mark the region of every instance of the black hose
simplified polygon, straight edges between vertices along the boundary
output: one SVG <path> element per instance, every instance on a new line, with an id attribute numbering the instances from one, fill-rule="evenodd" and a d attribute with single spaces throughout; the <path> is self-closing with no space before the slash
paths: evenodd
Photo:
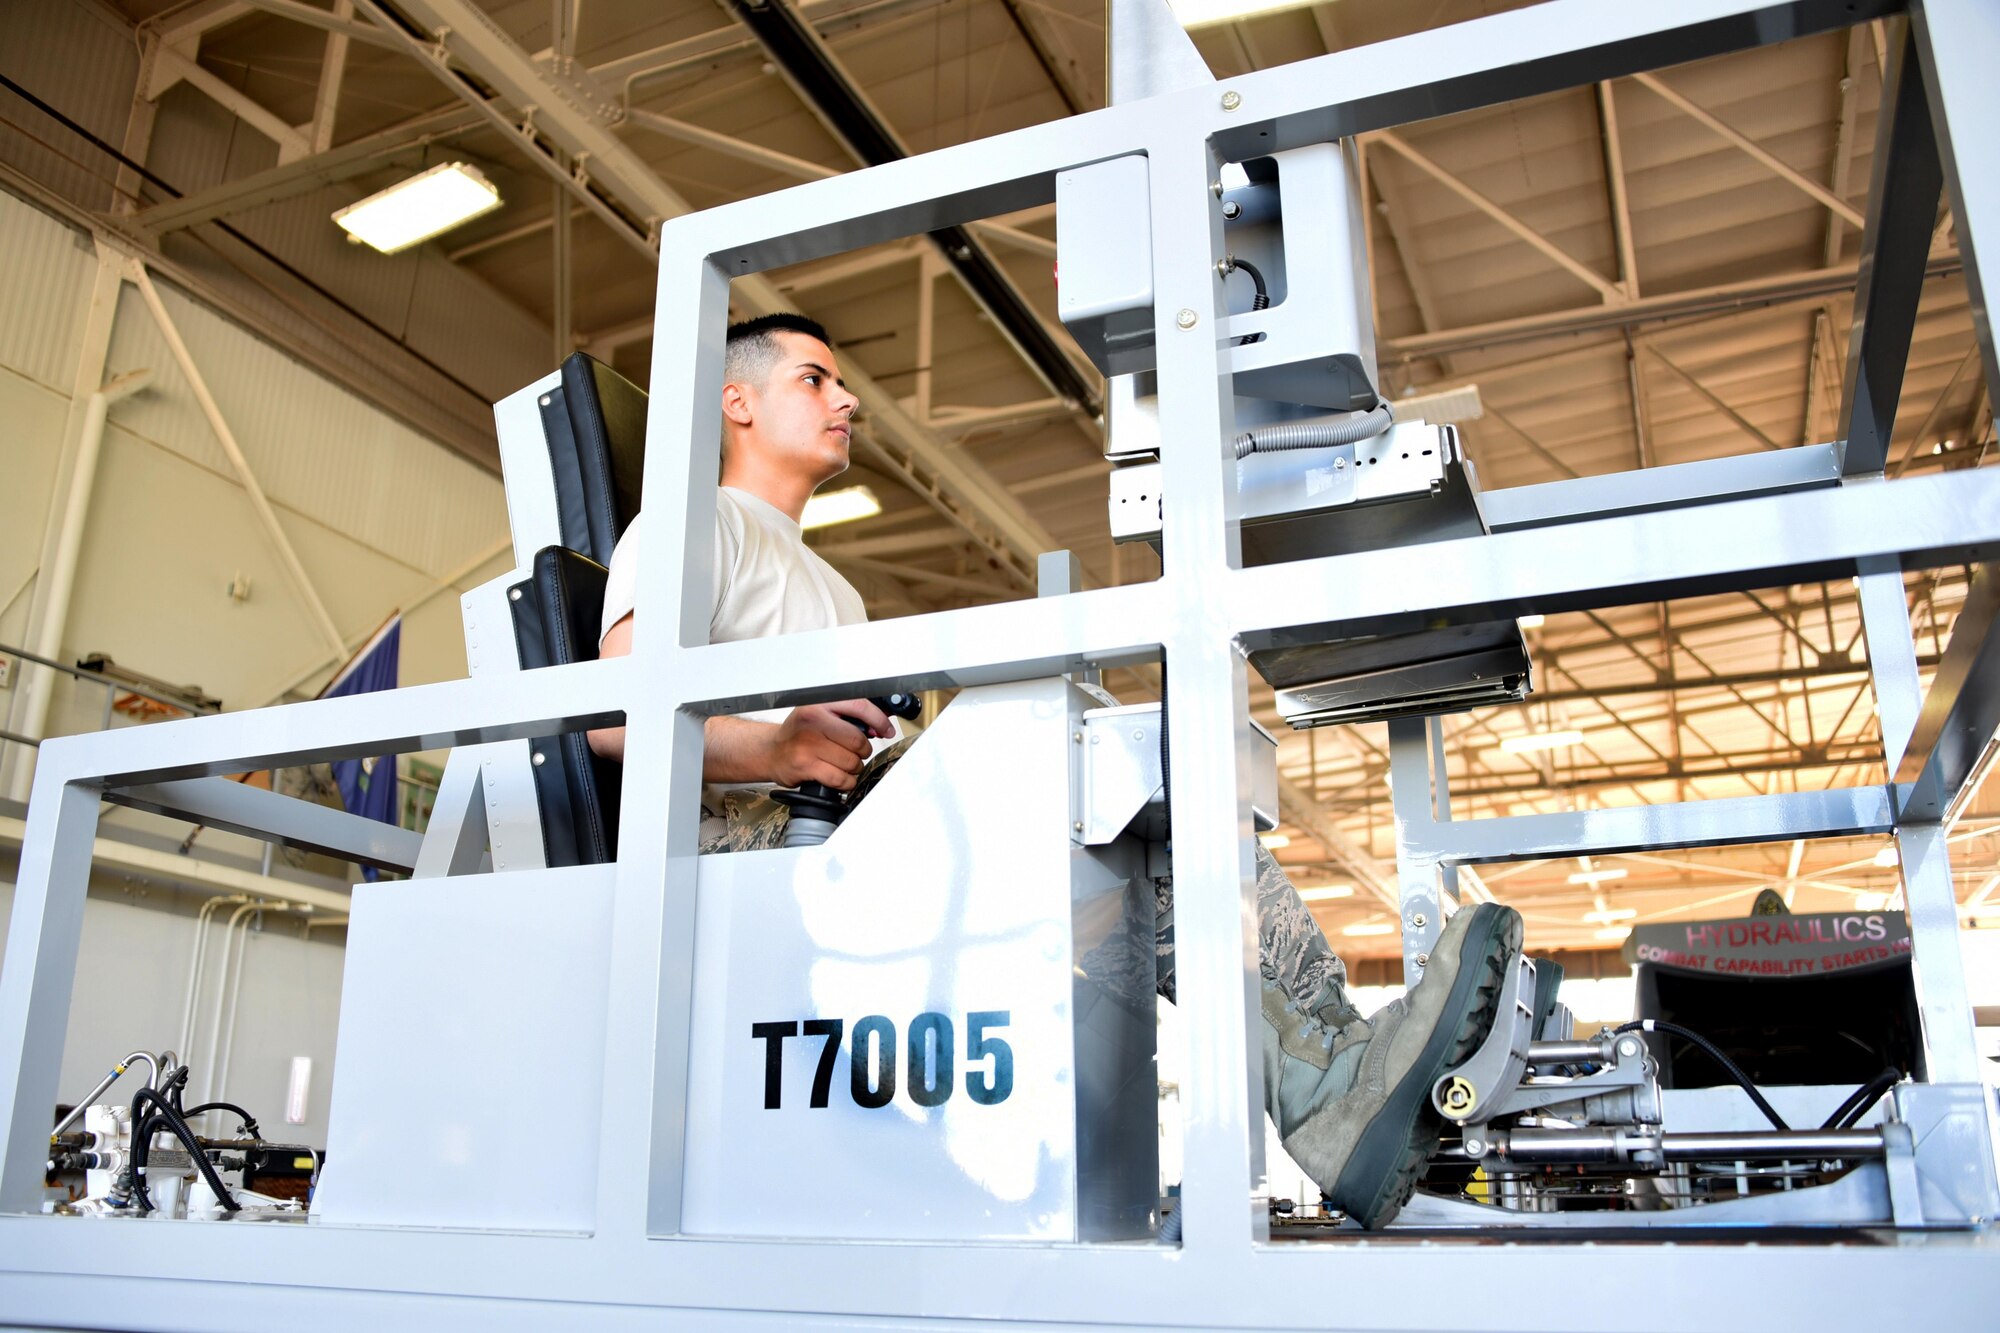
<path id="1" fill-rule="evenodd" d="M 1720 1048 L 1698 1033 L 1674 1023 L 1661 1020 L 1647 1019 L 1629 1022 L 1614 1029 L 1616 1035 L 1634 1031 L 1659 1032 L 1679 1037 L 1694 1044 L 1718 1063 L 1735 1083 L 1742 1088 L 1761 1112 L 1778 1130 L 1788 1132 L 1791 1128 L 1765 1098 L 1748 1077 Z"/>
<path id="2" fill-rule="evenodd" d="M 1238 259 L 1232 256 L 1228 261 L 1232 270 L 1240 270 L 1250 277 L 1255 290 L 1252 310 L 1261 310 L 1269 307 L 1269 297 L 1267 284 L 1260 270 L 1249 261 Z"/>
<path id="3" fill-rule="evenodd" d="M 1893 1066 L 1885 1068 L 1865 1084 L 1855 1090 L 1827 1119 L 1821 1129 L 1850 1129 L 1883 1094 L 1901 1078 L 1901 1071 Z"/>
<path id="4" fill-rule="evenodd" d="M 134 1097 L 131 1106 L 131 1116 L 135 1127 L 132 1164 L 135 1197 L 142 1211 L 152 1211 L 152 1206 L 145 1177 L 145 1168 L 152 1135 L 161 1127 L 169 1129 L 180 1140 L 222 1207 L 232 1212 L 240 1210 L 240 1206 L 226 1188 L 192 1130 L 166 1099 L 153 1089 L 142 1087 Z M 149 1100 L 157 1109 L 142 1121 L 140 1110 Z"/>
<path id="5" fill-rule="evenodd" d="M 221 1110 L 231 1112 L 241 1120 L 249 1137 L 261 1139 L 261 1132 L 256 1119 L 240 1106 L 224 1101 L 211 1101 L 182 1112 L 177 1104 L 174 1110 L 186 1120 L 190 1122 L 197 1116 L 210 1111 Z"/>
<path id="6" fill-rule="evenodd" d="M 187 1118 L 182 1108 L 182 1093 L 191 1072 L 186 1065 L 183 1065 L 161 1085 L 159 1091 L 170 1103 L 175 1113 Z"/>
<path id="7" fill-rule="evenodd" d="M 1253 284 L 1254 294 L 1251 308 L 1253 312 L 1267 309 L 1270 304 L 1268 288 L 1261 271 L 1252 263 L 1230 256 L 1226 262 L 1230 270 L 1241 270 L 1249 276 Z M 1236 338 L 1236 345 L 1244 345 L 1262 337 L 1259 333 Z"/>

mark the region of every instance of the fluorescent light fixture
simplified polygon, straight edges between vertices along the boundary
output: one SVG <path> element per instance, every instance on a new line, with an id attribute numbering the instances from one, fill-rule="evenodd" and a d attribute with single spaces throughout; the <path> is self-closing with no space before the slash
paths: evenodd
<path id="1" fill-rule="evenodd" d="M 1260 844 L 1268 850 L 1276 850 L 1289 846 L 1291 842 L 1289 836 L 1280 832 L 1266 832 L 1258 835 Z"/>
<path id="2" fill-rule="evenodd" d="M 1593 934 L 1598 940 L 1621 941 L 1628 937 L 1630 933 L 1630 927 L 1615 926 L 1598 930 Z"/>
<path id="3" fill-rule="evenodd" d="M 292 1059 L 285 1106 L 286 1122 L 294 1125 L 306 1123 L 312 1070 L 312 1058 L 307 1056 L 296 1056 Z"/>
<path id="4" fill-rule="evenodd" d="M 1265 14 L 1305 7 L 1314 0 L 1168 0 L 1176 20 L 1186 29 L 1210 26 Z"/>
<path id="5" fill-rule="evenodd" d="M 1606 925 L 1635 918 L 1637 914 L 1636 909 L 1624 908 L 1594 910 L 1583 914 L 1583 920 Z"/>
<path id="6" fill-rule="evenodd" d="M 1899 866 L 1899 854 L 1895 845 L 1889 844 L 1879 849 L 1873 858 L 1873 864 L 1878 867 L 1891 868 Z"/>
<path id="7" fill-rule="evenodd" d="M 1881 911 L 1888 903 L 1890 895 L 1886 893 L 1864 893 L 1857 896 L 1854 901 L 1855 910 L 1866 912 Z"/>
<path id="8" fill-rule="evenodd" d="M 808 498 L 801 520 L 802 529 L 813 529 L 871 517 L 881 512 L 881 504 L 871 489 L 864 484 L 818 494 Z"/>
<path id="9" fill-rule="evenodd" d="M 1521 630 L 1526 631 L 1544 627 L 1546 616 L 1539 614 L 1531 614 L 1518 617 L 1517 624 Z"/>
<path id="10" fill-rule="evenodd" d="M 1297 894 L 1301 900 L 1307 902 L 1324 901 L 1351 897 L 1354 893 L 1354 886 L 1350 884 L 1328 884 L 1297 888 Z"/>
<path id="11" fill-rule="evenodd" d="M 1564 730 L 1529 734 L 1507 738 L 1502 741 L 1499 748 L 1508 753 L 1521 753 L 1560 748 L 1580 743 L 1583 739 L 1583 733 L 1575 730 Z"/>
<path id="12" fill-rule="evenodd" d="M 1625 878 L 1629 872 L 1624 868 L 1610 868 L 1571 873 L 1566 881 L 1572 885 L 1586 885 Z"/>
<path id="13" fill-rule="evenodd" d="M 460 161 L 437 166 L 332 214 L 332 220 L 356 239 L 384 253 L 398 253 L 500 206 L 502 201 L 496 188 L 476 168 Z"/>
<path id="14" fill-rule="evenodd" d="M 1344 928 L 1343 935 L 1351 937 L 1380 936 L 1395 933 L 1396 927 L 1395 923 L 1379 922 L 1363 922 L 1350 925 Z"/>

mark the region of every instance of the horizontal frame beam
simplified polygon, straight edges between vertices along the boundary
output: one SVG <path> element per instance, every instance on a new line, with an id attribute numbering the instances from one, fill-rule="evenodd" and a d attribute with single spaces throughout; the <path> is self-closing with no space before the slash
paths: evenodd
<path id="1" fill-rule="evenodd" d="M 415 867 L 423 838 L 414 831 L 224 778 L 205 778 L 105 789 L 102 798 L 107 802 L 396 872 L 408 872 Z"/>
<path id="2" fill-rule="evenodd" d="M 1512 531 L 1583 520 L 1653 512 L 1720 501 L 1832 487 L 1841 481 L 1835 445 L 1820 445 L 1640 469 L 1483 493 L 1480 498 L 1482 514 L 1492 532 Z"/>
<path id="3" fill-rule="evenodd" d="M 1413 847 L 1445 864 L 1485 864 L 1654 850 L 1695 848 L 1889 833 L 1897 822 L 1888 791 L 1878 786 L 1543 814 L 1446 821 L 1404 822 L 1404 836 Z"/>

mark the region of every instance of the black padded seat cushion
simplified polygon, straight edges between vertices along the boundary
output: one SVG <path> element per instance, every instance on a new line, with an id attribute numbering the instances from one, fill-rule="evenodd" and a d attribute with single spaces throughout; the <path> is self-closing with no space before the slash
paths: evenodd
<path id="1" fill-rule="evenodd" d="M 620 766 L 597 756 L 590 748 L 586 731 L 534 738 L 530 751 L 539 758 L 534 768 L 547 864 L 554 866 L 606 863 L 615 860 L 620 806 Z M 518 654 L 523 670 L 595 659 L 608 571 L 596 561 L 558 545 L 537 552 L 531 578 L 510 590 Z"/>

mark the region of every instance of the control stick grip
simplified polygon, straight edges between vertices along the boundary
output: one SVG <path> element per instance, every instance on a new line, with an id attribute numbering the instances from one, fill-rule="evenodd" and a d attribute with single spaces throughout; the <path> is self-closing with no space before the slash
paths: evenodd
<path id="1" fill-rule="evenodd" d="M 868 701 L 893 718 L 913 719 L 920 715 L 922 707 L 921 699 L 915 694 L 899 692 L 890 695 L 871 697 Z M 799 784 L 797 791 L 811 801 L 838 805 L 844 798 L 840 792 L 815 780 Z M 870 728 L 858 719 L 848 719 L 859 729 L 865 732 Z"/>

